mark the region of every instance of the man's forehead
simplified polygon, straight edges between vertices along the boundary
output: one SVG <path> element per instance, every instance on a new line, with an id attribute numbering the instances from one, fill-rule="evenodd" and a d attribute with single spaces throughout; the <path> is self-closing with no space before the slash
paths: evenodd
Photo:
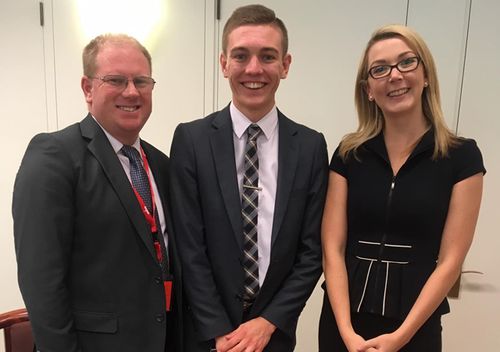
<path id="1" fill-rule="evenodd" d="M 228 40 L 228 46 L 230 50 L 233 47 L 243 47 L 254 46 L 270 48 L 281 48 L 283 38 L 281 32 L 275 26 L 267 25 L 246 25 L 235 28 L 229 35 Z"/>
<path id="2" fill-rule="evenodd" d="M 280 35 L 282 34 L 281 29 L 277 26 L 273 24 L 243 24 L 233 28 L 228 34 L 228 36 L 230 36 L 236 32 L 240 32 L 259 31 L 264 31 L 275 32 L 279 34 Z"/>

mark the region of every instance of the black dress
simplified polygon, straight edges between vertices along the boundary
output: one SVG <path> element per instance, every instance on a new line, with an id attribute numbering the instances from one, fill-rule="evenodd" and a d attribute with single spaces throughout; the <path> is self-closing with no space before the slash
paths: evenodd
<path id="1" fill-rule="evenodd" d="M 481 154 L 474 140 L 462 139 L 460 144 L 450 150 L 448 157 L 433 160 L 434 136 L 432 128 L 425 134 L 398 173 L 394 176 L 388 157 L 382 133 L 362 145 L 358 151 L 358 160 L 351 155 L 345 162 L 339 157 L 338 147 L 332 158 L 330 169 L 346 178 L 348 185 L 347 214 L 348 227 L 347 244 L 345 256 L 349 288 L 349 295 L 354 329 L 366 339 L 395 330 L 405 318 L 412 307 L 425 283 L 435 268 L 453 186 L 458 182 L 480 172 L 485 173 Z M 333 346 L 343 346 L 330 305 L 325 296 L 320 323 L 320 351 L 343 351 Z M 431 335 L 435 341 L 436 348 L 432 349 L 426 345 L 425 351 L 440 351 L 441 328 L 440 315 L 450 312 L 446 298 L 403 351 L 413 351 L 411 347 L 425 331 L 423 340 L 431 344 Z"/>

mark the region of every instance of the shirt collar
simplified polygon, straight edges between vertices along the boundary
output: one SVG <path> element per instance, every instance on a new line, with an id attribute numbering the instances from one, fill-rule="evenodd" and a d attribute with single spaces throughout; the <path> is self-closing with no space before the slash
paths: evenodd
<path id="1" fill-rule="evenodd" d="M 231 101 L 230 108 L 230 113 L 233 126 L 233 130 L 238 139 L 241 139 L 247 129 L 253 122 L 248 119 L 242 112 L 238 110 Z M 256 123 L 261 129 L 266 138 L 269 139 L 275 131 L 278 123 L 278 114 L 276 106 L 272 106 L 274 107 Z"/>
<path id="2" fill-rule="evenodd" d="M 101 128 L 105 134 L 109 141 L 114 151 L 118 154 L 123 146 L 124 144 L 119 141 L 114 137 L 98 122 L 96 118 L 92 115 L 92 116 L 96 122 Z M 141 154 L 140 143 L 140 138 L 138 137 L 134 143 L 131 146 L 138 150 L 139 154 Z"/>

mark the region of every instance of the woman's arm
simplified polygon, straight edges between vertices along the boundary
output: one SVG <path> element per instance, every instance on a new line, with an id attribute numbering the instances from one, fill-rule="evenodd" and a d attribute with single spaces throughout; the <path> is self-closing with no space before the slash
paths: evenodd
<path id="1" fill-rule="evenodd" d="M 349 351 L 356 351 L 364 344 L 364 340 L 354 332 L 351 322 L 347 272 L 345 262 L 345 252 L 347 236 L 347 180 L 337 172 L 330 171 L 329 182 L 326 202 L 323 216 L 322 229 L 323 266 L 328 295 L 340 333 Z"/>

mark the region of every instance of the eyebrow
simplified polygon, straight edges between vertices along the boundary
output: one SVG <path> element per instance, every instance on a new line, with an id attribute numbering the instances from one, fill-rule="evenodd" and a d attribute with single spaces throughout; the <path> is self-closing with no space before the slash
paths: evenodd
<path id="1" fill-rule="evenodd" d="M 235 47 L 231 49 L 230 53 L 239 52 L 249 52 L 250 50 L 249 48 L 245 47 Z M 272 47 L 264 47 L 259 50 L 259 52 L 272 52 L 278 54 L 279 54 L 279 50 L 276 49 Z"/>
<path id="2" fill-rule="evenodd" d="M 387 60 L 383 59 L 378 59 L 380 60 L 376 60 L 369 65 L 369 67 L 373 67 L 374 65 L 387 64 L 388 62 Z M 399 54 L 397 58 L 399 60 L 404 57 L 408 54 L 411 54 L 416 55 L 415 51 L 409 50 Z"/>

